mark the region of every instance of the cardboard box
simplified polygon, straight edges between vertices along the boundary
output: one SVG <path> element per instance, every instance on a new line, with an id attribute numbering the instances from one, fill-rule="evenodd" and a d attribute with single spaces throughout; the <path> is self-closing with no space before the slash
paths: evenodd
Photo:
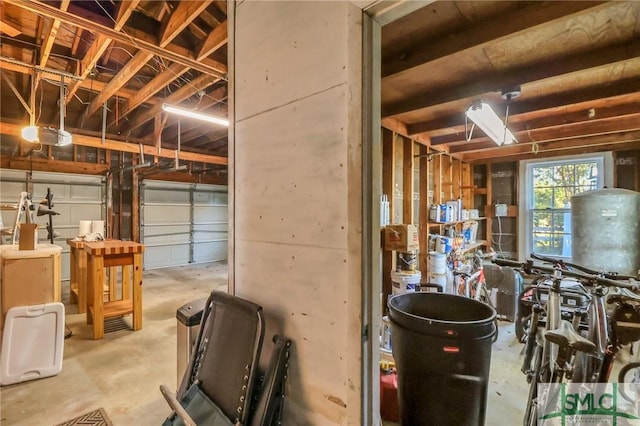
<path id="1" fill-rule="evenodd" d="M 417 226 L 404 224 L 400 225 L 389 225 L 385 228 L 384 249 L 404 252 L 408 252 L 416 250 L 419 250 L 419 238 Z"/>
<path id="2" fill-rule="evenodd" d="M 19 250 L 35 250 L 37 243 L 37 224 L 25 223 L 21 223 L 19 226 L 20 235 L 19 233 Z"/>

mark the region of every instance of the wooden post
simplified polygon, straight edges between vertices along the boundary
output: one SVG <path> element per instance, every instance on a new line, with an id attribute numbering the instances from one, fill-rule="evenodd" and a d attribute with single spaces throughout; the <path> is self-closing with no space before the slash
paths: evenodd
<path id="1" fill-rule="evenodd" d="M 133 266 L 133 330 L 140 330 L 142 327 L 142 287 L 143 265 L 142 253 L 136 253 L 132 255 L 134 259 Z"/>
<path id="2" fill-rule="evenodd" d="M 140 214 L 139 191 L 139 177 L 138 170 L 134 169 L 132 172 L 132 197 L 131 216 L 132 236 L 132 240 L 136 242 L 140 242 Z"/>
<path id="3" fill-rule="evenodd" d="M 428 238 L 429 230 L 428 226 L 429 218 L 429 199 L 428 195 L 429 189 L 429 161 L 426 156 L 428 148 L 424 145 L 420 145 L 419 150 L 420 157 L 419 164 L 419 192 L 420 196 L 419 201 L 419 242 L 420 246 L 418 267 L 421 272 L 423 278 L 426 279 L 428 271 Z"/>
<path id="4" fill-rule="evenodd" d="M 414 186 L 414 144 L 413 140 L 403 138 L 403 223 L 408 224 L 414 224 L 414 210 L 413 206 Z"/>
<path id="5" fill-rule="evenodd" d="M 390 215 L 390 223 L 395 223 L 394 210 L 394 200 L 395 156 L 395 142 L 396 134 L 387 129 L 382 128 L 383 146 L 383 170 L 382 177 L 383 193 L 388 195 Z M 392 284 L 390 275 L 393 265 L 393 254 L 391 251 L 383 250 L 382 269 L 382 290 L 383 294 L 382 301 L 382 312 L 387 313 L 387 306 L 386 301 L 388 297 L 392 292 Z M 381 229 L 381 241 L 384 241 L 384 233 Z"/>

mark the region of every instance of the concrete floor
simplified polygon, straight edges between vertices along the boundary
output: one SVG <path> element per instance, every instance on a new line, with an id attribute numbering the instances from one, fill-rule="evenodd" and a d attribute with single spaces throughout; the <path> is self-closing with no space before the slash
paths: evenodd
<path id="1" fill-rule="evenodd" d="M 102 406 L 115 426 L 160 425 L 170 412 L 159 390 L 159 385 L 164 383 L 172 388 L 176 388 L 176 310 L 182 305 L 198 298 L 207 297 L 212 289 L 227 291 L 227 263 L 212 263 L 182 267 L 145 271 L 143 278 L 143 328 L 137 332 L 123 330 L 106 333 L 104 339 L 95 341 L 91 337 L 91 328 L 85 324 L 85 314 L 79 315 L 75 306 L 66 306 L 66 322 L 74 334 L 65 340 L 63 368 L 57 376 L 4 387 L 0 391 L 0 425 L 40 426 L 55 425 Z M 63 282 L 63 302 L 68 303 L 68 282 Z"/>
<path id="2" fill-rule="evenodd" d="M 4 387 L 0 391 L 0 424 L 29 426 L 54 425 L 100 407 L 104 408 L 115 426 L 129 426 L 160 425 L 170 412 L 157 387 L 162 383 L 176 387 L 176 309 L 189 301 L 207 296 L 212 289 L 226 290 L 227 270 L 226 264 L 214 263 L 175 268 L 145 271 L 143 303 L 144 320 L 142 330 L 135 332 L 124 330 L 107 333 L 103 340 L 95 341 L 91 338 L 91 329 L 85 323 L 85 316 L 76 314 L 75 305 L 67 306 L 67 323 L 74 335 L 65 341 L 63 369 L 57 376 Z M 501 322 L 499 339 L 493 346 L 486 421 L 487 425 L 520 425 L 527 394 L 525 377 L 519 371 L 522 345 L 516 343 L 512 322 Z M 68 303 L 68 289 L 63 295 L 63 301 Z M 68 283 L 63 283 L 63 288 L 68 287 Z"/>

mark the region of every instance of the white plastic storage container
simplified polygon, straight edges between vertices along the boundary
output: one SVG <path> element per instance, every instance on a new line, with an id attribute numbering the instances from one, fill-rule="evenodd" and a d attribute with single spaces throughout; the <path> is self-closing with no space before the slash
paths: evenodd
<path id="1" fill-rule="evenodd" d="M 11 308 L 6 314 L 2 344 L 0 367 L 0 385 L 4 386 L 12 384 L 56 375 L 61 371 L 63 358 L 64 332 L 64 306 L 60 301 L 41 305 L 23 306 Z"/>

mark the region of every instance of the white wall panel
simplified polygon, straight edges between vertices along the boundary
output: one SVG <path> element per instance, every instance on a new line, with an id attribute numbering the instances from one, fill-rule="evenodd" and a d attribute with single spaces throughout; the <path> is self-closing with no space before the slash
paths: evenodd
<path id="1" fill-rule="evenodd" d="M 237 238 L 346 249 L 346 202 L 347 198 L 346 169 L 347 154 L 344 147 L 346 135 L 346 86 L 340 86 L 238 123 L 236 132 L 238 140 L 242 140 L 243 147 L 237 151 L 236 161 L 250 173 L 239 174 L 236 180 L 236 196 L 242 201 L 237 208 L 241 210 L 237 217 L 236 232 Z M 278 131 L 271 131 L 275 127 Z"/>
<path id="2" fill-rule="evenodd" d="M 267 318 L 267 340 L 275 332 L 283 333 L 294 340 L 283 424 L 345 425 L 360 424 L 361 314 L 361 240 L 362 236 L 361 133 L 361 10 L 348 2 L 236 2 L 233 42 L 235 119 L 232 151 L 234 174 L 234 257 L 233 272 L 235 293 L 263 305 Z"/>
<path id="3" fill-rule="evenodd" d="M 240 29 L 236 35 L 237 49 L 250 51 L 250 63 L 238 63 L 235 73 L 236 80 L 235 89 L 237 101 L 235 112 L 237 121 L 241 121 L 258 113 L 307 97 L 335 86 L 344 84 L 346 77 L 347 53 L 342 47 L 345 41 L 346 21 L 345 6 L 329 1 L 309 1 L 302 7 L 293 7 L 292 2 L 248 2 L 238 5 L 236 13 Z M 271 26 L 272 21 L 279 23 Z"/>

